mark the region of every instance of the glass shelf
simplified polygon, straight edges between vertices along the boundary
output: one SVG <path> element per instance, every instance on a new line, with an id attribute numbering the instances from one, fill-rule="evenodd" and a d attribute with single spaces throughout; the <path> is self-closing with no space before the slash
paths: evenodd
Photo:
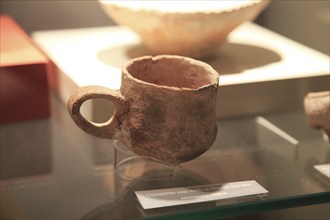
<path id="1" fill-rule="evenodd" d="M 218 119 L 219 129 L 217 138 L 211 149 L 197 159 L 182 164 L 179 169 L 169 171 L 166 167 L 159 169 L 151 169 L 147 166 L 134 167 L 135 178 L 126 178 L 114 170 L 114 142 L 93 137 L 84 133 L 71 120 L 64 106 L 53 96 L 53 114 L 50 119 L 1 125 L 1 217 L 21 219 L 130 219 L 134 218 L 165 219 L 181 219 L 222 218 L 230 216 L 238 216 L 266 211 L 330 202 L 330 179 L 314 168 L 315 165 L 326 164 L 330 162 L 329 142 L 321 132 L 308 127 L 303 111 L 299 110 L 238 118 Z M 241 181 L 254 180 L 270 192 L 264 194 L 152 209 L 143 210 L 134 192 L 141 190 L 162 189 L 180 187 L 188 187 Z M 167 175 L 172 171 L 174 175 Z"/>

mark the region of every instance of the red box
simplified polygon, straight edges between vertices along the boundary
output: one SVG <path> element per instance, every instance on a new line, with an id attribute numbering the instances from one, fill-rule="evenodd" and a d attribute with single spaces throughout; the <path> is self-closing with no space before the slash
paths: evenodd
<path id="1" fill-rule="evenodd" d="M 1 43 L 0 48 L 0 112 L 0 123 L 14 122 L 18 121 L 27 120 L 46 118 L 50 116 L 50 94 L 47 76 L 50 69 L 50 61 L 34 44 L 30 38 L 10 16 L 4 15 L 0 15 L 0 25 L 1 29 L 0 34 Z"/>

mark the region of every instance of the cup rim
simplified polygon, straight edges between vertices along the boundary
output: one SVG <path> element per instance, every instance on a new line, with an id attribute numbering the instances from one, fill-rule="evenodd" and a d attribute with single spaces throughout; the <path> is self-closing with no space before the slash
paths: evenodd
<path id="1" fill-rule="evenodd" d="M 145 56 L 139 57 L 132 59 L 124 65 L 123 64 L 122 71 L 123 75 L 134 81 L 144 85 L 155 86 L 165 89 L 176 91 L 195 91 L 203 89 L 210 87 L 218 87 L 219 81 L 219 75 L 217 71 L 211 66 L 208 64 L 199 60 L 183 56 L 175 55 L 158 55 L 154 56 L 149 55 Z M 201 86 L 196 88 L 180 87 L 161 85 L 145 81 L 137 78 L 131 75 L 127 69 L 130 66 L 137 61 L 148 60 L 156 61 L 161 59 L 182 59 L 187 61 L 193 64 L 194 65 L 202 67 L 206 71 L 212 75 L 212 78 L 210 83 Z"/>

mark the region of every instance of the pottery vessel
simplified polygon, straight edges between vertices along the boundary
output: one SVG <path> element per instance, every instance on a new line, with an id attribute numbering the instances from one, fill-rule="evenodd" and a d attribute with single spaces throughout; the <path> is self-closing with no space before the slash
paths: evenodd
<path id="1" fill-rule="evenodd" d="M 186 56 L 194 58 L 204 58 L 214 55 L 225 41 L 229 33 L 244 22 L 254 20 L 266 7 L 270 1 L 266 0 L 225 1 L 115 1 L 99 0 L 100 4 L 108 16 L 110 16 L 117 24 L 127 26 L 137 33 L 141 38 L 143 43 L 152 55 L 161 54 L 172 54 Z"/>
<path id="2" fill-rule="evenodd" d="M 307 94 L 304 98 L 304 109 L 309 126 L 319 129 L 323 129 L 328 136 L 329 138 L 330 136 L 330 91 L 321 91 L 317 92 L 311 92 Z"/>
<path id="3" fill-rule="evenodd" d="M 68 102 L 68 109 L 73 120 L 80 128 L 92 135 L 103 138 L 118 139 L 137 155 L 152 158 L 168 164 L 177 164 L 194 159 L 210 148 L 216 137 L 217 132 L 216 113 L 216 100 L 219 76 L 217 72 L 206 63 L 185 57 L 169 55 L 147 56 L 134 59 L 122 67 L 122 80 L 120 92 L 99 86 L 80 87 L 70 98 Z M 95 98 L 102 98 L 107 99 L 115 105 L 115 113 L 108 122 L 98 124 L 89 121 L 80 114 L 80 106 L 86 101 Z"/>

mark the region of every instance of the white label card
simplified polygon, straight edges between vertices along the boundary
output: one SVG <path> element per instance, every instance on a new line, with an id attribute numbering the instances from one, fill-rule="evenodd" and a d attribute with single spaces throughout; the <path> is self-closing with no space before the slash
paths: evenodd
<path id="1" fill-rule="evenodd" d="M 249 181 L 231 182 L 229 183 L 197 186 L 162 189 L 139 191 L 135 192 L 139 201 L 144 209 L 149 209 L 188 204 L 210 201 L 217 200 L 239 197 L 251 195 L 262 194 L 269 192 L 254 180 Z"/>
<path id="2" fill-rule="evenodd" d="M 314 165 L 314 168 L 329 178 L 330 178 L 330 164 L 323 164 L 319 165 Z"/>

